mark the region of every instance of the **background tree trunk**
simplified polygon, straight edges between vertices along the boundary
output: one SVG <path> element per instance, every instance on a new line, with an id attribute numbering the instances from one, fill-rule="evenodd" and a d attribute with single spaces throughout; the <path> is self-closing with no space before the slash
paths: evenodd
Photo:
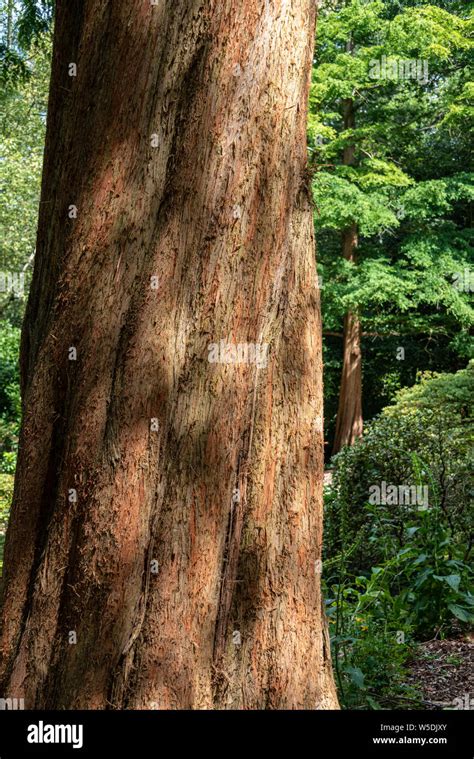
<path id="1" fill-rule="evenodd" d="M 347 312 L 344 319 L 343 342 L 343 365 L 341 377 L 335 435 L 333 446 L 333 455 L 339 452 L 343 446 L 352 444 L 363 433 L 362 400 L 362 362 L 361 339 L 361 326 L 357 313 Z M 344 231 L 342 237 L 342 254 L 345 259 L 355 264 L 357 260 L 358 230 L 357 225 L 353 224 Z M 355 129 L 355 117 L 354 102 L 352 98 L 348 98 L 343 101 L 343 110 L 344 130 Z M 348 166 L 355 165 L 355 152 L 354 145 L 349 142 L 344 149 L 343 164 Z M 353 51 L 353 41 L 352 36 L 345 47 L 349 53 Z"/>
<path id="2" fill-rule="evenodd" d="M 362 406 L 362 380 L 360 323 L 356 314 L 349 312 L 345 315 L 344 322 L 343 345 L 343 365 L 334 443 L 333 450 L 333 455 L 346 445 L 352 445 L 355 440 L 362 435 L 363 429 Z"/>
<path id="3" fill-rule="evenodd" d="M 306 173 L 306 106 L 312 60 L 315 4 L 312 0 L 274 1 L 180 0 L 159 3 L 58 0 L 53 65 L 36 263 L 22 339 L 23 423 L 11 521 L 7 536 L 1 632 L 0 693 L 25 698 L 27 708 L 329 708 L 337 706 L 318 576 L 322 511 L 322 380 L 320 322 L 310 196 Z M 269 344 L 268 365 L 208 363 L 208 345 L 220 342 Z M 77 63 L 77 77 L 67 75 L 71 62 Z"/>
<path id="4" fill-rule="evenodd" d="M 363 429 L 362 402 L 362 363 L 361 340 L 361 325 L 357 314 L 350 311 L 344 317 L 343 344 L 343 364 L 339 395 L 339 400 L 333 451 L 333 455 L 340 451 L 343 446 L 352 445 L 355 440 L 362 435 Z M 355 224 L 343 233 L 343 258 L 355 263 L 358 237 L 358 228 Z"/>

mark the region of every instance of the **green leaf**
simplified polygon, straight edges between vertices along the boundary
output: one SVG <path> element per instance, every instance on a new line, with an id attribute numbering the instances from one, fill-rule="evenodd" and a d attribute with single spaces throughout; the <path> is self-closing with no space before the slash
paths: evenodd
<path id="1" fill-rule="evenodd" d="M 346 667 L 345 670 L 350 676 L 352 681 L 358 688 L 363 689 L 364 687 L 364 675 L 361 670 L 357 667 Z"/>
<path id="2" fill-rule="evenodd" d="M 458 591 L 461 578 L 458 574 L 451 575 L 445 576 L 433 575 L 433 577 L 446 583 L 454 590 L 457 592 Z"/>
<path id="3" fill-rule="evenodd" d="M 469 612 L 470 611 L 461 607 L 456 604 L 449 604 L 448 607 L 453 614 L 460 620 L 464 622 L 469 622 L 474 619 L 474 615 Z"/>
<path id="4" fill-rule="evenodd" d="M 366 695 L 367 702 L 371 708 L 375 710 L 379 710 L 382 708 L 378 702 L 370 696 Z"/>
<path id="5" fill-rule="evenodd" d="M 427 556 L 427 555 L 423 553 L 419 555 L 418 556 L 414 562 L 414 564 L 415 566 L 420 564 L 424 562 L 426 560 Z"/>

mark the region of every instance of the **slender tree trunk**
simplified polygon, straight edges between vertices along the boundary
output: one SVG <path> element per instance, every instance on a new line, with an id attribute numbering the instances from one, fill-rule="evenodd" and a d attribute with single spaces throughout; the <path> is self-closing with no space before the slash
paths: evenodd
<path id="1" fill-rule="evenodd" d="M 321 344 L 311 205 L 306 172 L 306 105 L 313 56 L 314 0 L 164 0 L 155 6 L 147 2 L 59 0 L 36 262 L 22 340 L 23 423 L 11 521 L 7 537 L 1 633 L 0 693 L 25 698 L 27 708 L 329 708 L 337 706 L 318 572 L 321 543 L 322 437 Z M 235 346 L 214 360 L 221 339 Z M 236 354 L 235 344 L 254 344 L 256 348 Z M 77 77 L 69 76 L 69 63 L 77 63 Z"/>
<path id="2" fill-rule="evenodd" d="M 343 337 L 343 362 L 335 436 L 333 450 L 333 454 L 337 453 L 344 445 L 352 445 L 355 440 L 362 435 L 363 429 L 362 404 L 362 366 L 361 343 L 361 326 L 357 314 L 350 311 L 345 315 Z M 357 243 L 357 228 L 354 224 L 350 229 L 346 230 L 343 235 L 343 256 L 349 260 L 354 260 Z"/>
<path id="3" fill-rule="evenodd" d="M 345 314 L 343 337 L 343 361 L 339 397 L 339 401 L 333 450 L 333 455 L 340 451 L 343 446 L 352 444 L 363 433 L 362 400 L 362 372 L 361 327 L 357 313 L 351 312 Z M 342 254 L 345 259 L 355 264 L 357 260 L 358 230 L 357 225 L 353 224 L 342 233 Z M 344 130 L 355 128 L 355 121 L 354 102 L 351 97 L 343 101 Z M 355 150 L 353 144 L 349 144 L 344 148 L 343 164 L 348 166 L 355 165 Z M 353 51 L 353 42 L 351 38 L 347 47 L 348 53 Z"/>

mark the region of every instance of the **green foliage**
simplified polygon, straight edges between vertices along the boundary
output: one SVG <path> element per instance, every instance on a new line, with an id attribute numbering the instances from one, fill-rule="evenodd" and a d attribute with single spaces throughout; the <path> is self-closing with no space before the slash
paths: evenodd
<path id="1" fill-rule="evenodd" d="M 318 245 L 318 269 L 324 284 L 322 295 L 324 329 L 328 332 L 341 334 L 344 315 L 349 309 L 359 314 L 363 330 L 364 386 L 364 416 L 372 416 L 404 383 L 412 383 L 417 372 L 438 367 L 460 368 L 474 354 L 472 286 L 457 287 L 462 272 L 473 269 L 471 209 L 474 189 L 473 174 L 469 172 L 474 119 L 472 74 L 473 26 L 463 3 L 375 0 L 336 0 L 323 4 L 318 21 L 316 56 L 311 89 L 308 140 L 314 175 L 315 221 Z M 343 346 L 326 337 L 326 403 L 327 436 L 332 438 Z M 341 233 L 354 223 L 358 228 L 357 264 L 346 262 L 341 255 Z M 355 124 L 348 127 L 344 120 L 344 108 L 351 102 Z M 401 345 L 405 350 L 404 367 L 397 365 L 396 350 Z M 352 166 L 343 157 L 349 148 L 354 152 Z M 383 360 L 373 363 L 375 353 Z"/>
<path id="2" fill-rule="evenodd" d="M 384 482 L 388 484 L 427 487 L 430 508 L 440 508 L 445 526 L 449 533 L 452 546 L 468 546 L 472 538 L 473 525 L 472 502 L 474 487 L 472 471 L 472 406 L 474 391 L 474 367 L 471 363 L 469 368 L 452 375 L 447 374 L 422 378 L 419 386 L 399 392 L 399 401 L 366 426 L 363 438 L 334 458 L 333 497 L 327 504 L 325 525 L 326 549 L 330 557 L 337 555 L 347 545 L 353 545 L 350 568 L 366 571 L 386 558 L 387 554 L 404 548 L 408 539 L 405 527 L 408 520 L 417 519 L 418 504 L 381 504 L 377 506 L 378 519 L 374 521 L 367 514 L 366 506 L 370 500 L 371 488 Z M 383 535 L 374 529 L 377 524 L 383 525 Z"/>
<path id="3" fill-rule="evenodd" d="M 54 0 L 0 0 L 0 17 L 2 24 L 2 32 L 0 42 L 0 81 L 5 91 L 14 90 L 32 76 L 30 54 L 32 47 L 39 48 L 45 43 L 49 44 L 54 12 Z"/>
<path id="4" fill-rule="evenodd" d="M 13 476 L 8 474 L 0 473 L 0 577 L 2 572 L 4 542 L 11 502 L 13 495 Z"/>
<path id="5" fill-rule="evenodd" d="M 456 623 L 474 624 L 473 570 L 463 557 L 465 546 L 453 545 L 443 511 L 436 506 L 405 518 L 399 535 L 402 539 L 402 549 L 387 533 L 388 520 L 384 512 L 366 505 L 364 509 L 370 527 L 364 540 L 382 543 L 385 557 L 379 564 L 360 574 L 353 566 L 352 545 L 337 557 L 326 562 L 326 602 L 341 697 L 345 708 L 390 706 L 394 708 L 405 700 L 417 696 L 405 685 L 406 665 L 416 640 L 429 638 L 450 631 Z"/>
<path id="6" fill-rule="evenodd" d="M 5 159 L 0 162 L 0 190 L 2 197 L 0 216 L 0 227 L 2 231 L 2 250 L 0 258 L 0 272 L 11 273 L 17 278 L 23 275 L 25 284 L 23 291 L 0 292 L 0 318 L 7 318 L 19 326 L 22 317 L 34 255 L 44 141 L 50 62 L 50 50 L 46 42 L 44 49 L 35 51 L 31 64 L 32 76 L 18 88 L 7 93 L 4 98 L 2 112 L 2 153 Z"/>
<path id="7" fill-rule="evenodd" d="M 0 415 L 9 420 L 16 419 L 20 411 L 19 386 L 18 358 L 19 342 L 20 335 L 18 329 L 12 326 L 7 322 L 0 322 Z"/>
<path id="8" fill-rule="evenodd" d="M 346 708 L 376 708 L 389 705 L 393 708 L 417 696 L 405 687 L 405 669 L 415 641 L 449 633 L 458 626 L 465 627 L 474 623 L 474 599 L 472 561 L 473 529 L 472 422 L 474 395 L 474 361 L 467 368 L 454 374 L 433 374 L 421 376 L 414 387 L 404 389 L 397 394 L 397 403 L 388 407 L 366 427 L 363 438 L 333 458 L 335 466 L 332 485 L 325 493 L 324 570 L 325 592 L 341 699 Z M 380 494 L 382 484 L 417 487 L 426 500 L 373 498 L 373 493 Z"/>
<path id="9" fill-rule="evenodd" d="M 16 461 L 16 451 L 18 439 L 21 410 L 18 361 L 20 333 L 18 328 L 13 327 L 7 322 L 0 322 L 0 472 L 7 473 L 14 473 Z"/>
<path id="10" fill-rule="evenodd" d="M 34 41 L 41 39 L 51 29 L 53 21 L 54 5 L 54 0 L 22 0 L 21 7 L 17 22 L 17 28 L 18 42 L 22 49 L 29 50 Z"/>
<path id="11" fill-rule="evenodd" d="M 349 578 L 340 566 L 342 580 L 325 586 L 326 605 L 334 664 L 341 705 L 346 709 L 358 709 L 401 708 L 411 701 L 417 702 L 418 693 L 406 685 L 407 663 L 412 654 L 413 642 L 408 623 L 397 618 L 400 605 L 390 592 L 388 567 L 376 567 L 369 577 L 363 576 Z"/>
<path id="12" fill-rule="evenodd" d="M 419 513 L 418 518 L 407 519 L 403 527 L 408 544 L 365 574 L 351 574 L 344 565 L 345 557 L 329 563 L 329 573 L 334 576 L 326 590 L 326 601 L 341 696 L 346 708 L 391 706 L 396 709 L 397 703 L 417 696 L 405 685 L 406 663 L 411 656 L 415 640 L 429 638 L 441 631 L 449 631 L 455 619 L 465 624 L 474 622 L 473 571 L 450 544 L 450 536 L 443 522 L 443 515 L 437 507 Z M 384 538 L 385 518 L 368 510 L 372 524 L 369 540 Z M 389 555 L 394 549 L 385 542 L 385 549 Z"/>
<path id="13" fill-rule="evenodd" d="M 386 409 L 384 413 L 391 418 L 400 414 L 413 415 L 413 412 L 422 409 L 431 409 L 438 414 L 447 411 L 462 420 L 472 419 L 474 415 L 474 361 L 471 361 L 466 369 L 453 374 L 445 373 L 427 373 L 420 376 L 417 384 L 400 390 L 396 396 L 396 405 Z"/>

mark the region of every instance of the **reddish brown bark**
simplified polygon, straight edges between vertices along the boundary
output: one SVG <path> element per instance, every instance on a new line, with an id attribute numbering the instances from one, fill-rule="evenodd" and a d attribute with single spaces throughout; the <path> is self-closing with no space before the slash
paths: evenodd
<path id="1" fill-rule="evenodd" d="M 160 3 L 59 0 L 36 264 L 23 334 L 22 361 L 24 415 L 12 515 L 7 538 L 1 632 L 0 693 L 25 698 L 27 708 L 327 708 L 337 706 L 317 570 L 321 547 L 322 417 L 320 318 L 305 148 L 306 106 L 312 59 L 315 3 L 311 0 L 275 1 L 179 0 Z M 267 365 L 208 362 L 209 344 L 220 342 L 269 344 Z M 78 62 L 77 78 L 68 77 L 68 63 Z M 77 219 L 67 217 L 70 205 L 78 206 Z M 69 631 L 77 634 L 77 644 L 69 644 Z M 71 346 L 77 349 L 77 360 L 69 360 Z"/>
<path id="2" fill-rule="evenodd" d="M 362 379 L 360 325 L 357 315 L 349 311 L 344 318 L 343 355 L 343 366 L 339 398 L 338 412 L 333 450 L 333 454 L 337 453 L 344 445 L 352 445 L 356 439 L 362 435 L 363 429 L 362 404 Z"/>

